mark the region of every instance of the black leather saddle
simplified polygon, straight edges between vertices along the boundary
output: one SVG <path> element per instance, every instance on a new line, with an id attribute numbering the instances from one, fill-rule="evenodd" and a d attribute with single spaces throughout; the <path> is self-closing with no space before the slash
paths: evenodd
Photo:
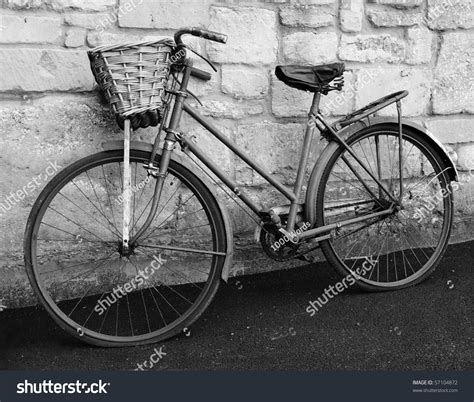
<path id="1" fill-rule="evenodd" d="M 326 94 L 332 90 L 341 90 L 343 85 L 343 78 L 337 79 L 338 77 L 342 77 L 345 67 L 344 63 L 334 63 L 325 65 L 311 66 L 290 65 L 282 66 L 277 66 L 275 70 L 276 77 L 290 87 L 313 92 L 319 92 Z"/>

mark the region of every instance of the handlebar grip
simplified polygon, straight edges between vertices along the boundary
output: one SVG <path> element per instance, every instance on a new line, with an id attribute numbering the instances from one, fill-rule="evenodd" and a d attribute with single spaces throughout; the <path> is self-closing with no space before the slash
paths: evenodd
<path id="1" fill-rule="evenodd" d="M 191 67 L 191 76 L 192 76 L 205 81 L 209 81 L 212 77 L 210 73 L 200 69 L 193 67 Z"/>
<path id="2" fill-rule="evenodd" d="M 195 35 L 206 39 L 225 44 L 226 43 L 228 38 L 227 35 L 220 33 L 212 31 L 203 30 L 199 30 L 200 35 Z"/>
<path id="3" fill-rule="evenodd" d="M 203 29 L 195 27 L 191 27 L 189 28 L 184 28 L 179 30 L 175 32 L 174 38 L 177 45 L 182 45 L 181 35 L 188 34 L 199 37 L 221 43 L 227 43 L 227 35 L 221 33 L 210 31 Z"/>

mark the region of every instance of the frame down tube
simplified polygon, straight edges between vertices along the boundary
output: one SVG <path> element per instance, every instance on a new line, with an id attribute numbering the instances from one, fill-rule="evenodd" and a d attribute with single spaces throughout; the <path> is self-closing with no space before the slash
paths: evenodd
<path id="1" fill-rule="evenodd" d="M 267 172 L 240 149 L 236 144 L 222 133 L 214 125 L 207 121 L 195 110 L 186 104 L 183 107 L 184 111 L 205 128 L 253 169 L 290 201 L 293 203 L 296 201 L 296 195 L 289 189 Z M 183 135 L 182 141 L 189 149 L 195 155 L 247 205 L 257 214 L 261 212 L 260 208 L 245 194 L 239 188 L 237 182 L 230 178 L 212 161 L 208 157 L 198 146 L 184 136 Z"/>

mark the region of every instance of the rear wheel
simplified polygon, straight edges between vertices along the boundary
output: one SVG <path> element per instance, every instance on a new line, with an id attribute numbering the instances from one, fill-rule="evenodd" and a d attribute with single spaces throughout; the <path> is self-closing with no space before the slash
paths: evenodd
<path id="1" fill-rule="evenodd" d="M 402 168 L 403 194 L 401 210 L 383 218 L 372 218 L 366 221 L 341 228 L 332 239 L 321 242 L 321 247 L 327 259 L 343 277 L 351 275 L 358 286 L 366 290 L 392 290 L 407 287 L 423 281 L 432 273 L 441 259 L 447 247 L 453 216 L 453 205 L 452 190 L 441 160 L 431 145 L 414 131 L 405 127 L 403 134 L 403 163 Z M 316 226 L 321 226 L 387 209 L 391 203 L 389 197 L 347 151 L 339 146 L 329 159 L 320 179 L 315 205 Z M 397 200 L 400 192 L 399 179 L 399 145 L 398 130 L 391 125 L 380 125 L 362 130 L 352 135 L 347 142 L 355 154 L 384 185 Z"/>
<path id="2" fill-rule="evenodd" d="M 142 237 L 125 253 L 121 246 L 123 177 L 123 150 L 98 153 L 80 160 L 59 173 L 46 187 L 37 200 L 29 217 L 25 235 L 25 264 L 30 281 L 41 302 L 57 323 L 71 334 L 92 344 L 104 346 L 127 346 L 158 342 L 177 334 L 194 322 L 210 303 L 218 288 L 226 253 L 226 236 L 223 218 L 215 198 L 206 186 L 190 170 L 171 160 L 155 219 Z M 132 150 L 130 157 L 132 184 L 132 213 L 130 225 L 132 237 L 148 216 L 156 180 L 147 176 L 142 164 L 149 161 L 150 153 Z"/>

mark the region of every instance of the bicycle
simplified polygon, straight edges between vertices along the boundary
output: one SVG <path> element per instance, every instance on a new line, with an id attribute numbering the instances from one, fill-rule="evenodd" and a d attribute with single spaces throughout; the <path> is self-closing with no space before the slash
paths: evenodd
<path id="1" fill-rule="evenodd" d="M 187 34 L 222 43 L 227 41 L 226 35 L 197 28 L 185 28 L 177 31 L 172 40 L 100 47 L 89 52 L 94 74 L 106 92 L 124 132 L 124 140 L 105 144 L 104 151 L 83 158 L 61 171 L 40 194 L 29 216 L 25 234 L 25 264 L 30 281 L 40 301 L 56 322 L 69 333 L 91 344 L 103 346 L 131 346 L 161 341 L 186 331 L 211 303 L 221 280 L 227 281 L 232 264 L 233 234 L 228 212 L 210 185 L 211 172 L 218 178 L 217 185 L 244 203 L 256 216 L 261 244 L 268 256 L 278 261 L 297 258 L 304 259 L 319 246 L 329 262 L 344 277 L 352 275 L 358 287 L 368 291 L 384 291 L 404 288 L 421 282 L 433 272 L 446 250 L 453 218 L 453 200 L 450 183 L 458 179 L 455 165 L 441 144 L 422 128 L 402 118 L 401 101 L 409 92 L 401 91 L 386 96 L 330 124 L 319 111 L 321 96 L 343 88 L 344 63 L 316 66 L 276 66 L 276 76 L 289 86 L 313 93 L 294 189 L 290 189 L 270 174 L 186 102 L 190 77 L 211 80 L 211 73 L 194 67 L 191 58 L 175 56 L 188 49 L 181 38 Z M 233 178 L 227 176 L 190 135 L 179 130 L 183 110 L 288 199 L 288 204 L 262 210 Z M 154 144 L 130 141 L 130 134 L 137 126 L 159 126 Z M 317 133 L 328 143 L 305 182 L 311 145 Z M 397 117 L 374 116 L 376 112 L 392 104 L 397 106 Z M 372 263 L 361 274 L 360 269 L 369 258 Z M 177 143 L 184 154 L 174 152 Z M 432 201 L 428 209 L 424 203 L 428 198 Z M 161 133 L 166 136 L 160 149 Z"/>

